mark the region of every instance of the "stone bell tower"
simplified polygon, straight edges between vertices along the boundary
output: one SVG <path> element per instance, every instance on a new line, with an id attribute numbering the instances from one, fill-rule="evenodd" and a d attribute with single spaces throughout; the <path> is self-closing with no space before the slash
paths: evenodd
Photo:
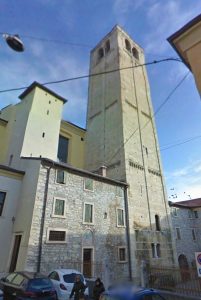
<path id="1" fill-rule="evenodd" d="M 156 130 L 154 123 L 149 84 L 145 66 L 142 66 L 145 61 L 143 49 L 131 39 L 129 35 L 119 26 L 115 26 L 110 33 L 105 36 L 91 52 L 90 74 L 103 73 L 90 78 L 87 120 L 86 155 L 86 169 L 96 172 L 103 165 L 107 167 L 107 176 L 114 179 L 126 181 L 129 185 L 128 196 L 128 211 L 131 246 L 132 276 L 138 278 L 140 263 L 145 260 L 151 265 L 174 265 L 174 248 L 171 237 L 171 227 L 159 152 Z"/>

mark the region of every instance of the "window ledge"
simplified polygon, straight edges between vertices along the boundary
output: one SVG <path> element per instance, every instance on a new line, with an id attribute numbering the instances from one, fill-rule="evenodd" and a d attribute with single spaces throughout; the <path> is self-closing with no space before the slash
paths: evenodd
<path id="1" fill-rule="evenodd" d="M 59 218 L 66 219 L 68 217 L 60 215 L 56 215 L 52 214 L 51 217 L 54 218 Z"/>

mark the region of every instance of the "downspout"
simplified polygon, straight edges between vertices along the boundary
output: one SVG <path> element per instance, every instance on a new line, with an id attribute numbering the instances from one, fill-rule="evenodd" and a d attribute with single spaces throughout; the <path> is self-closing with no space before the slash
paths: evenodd
<path id="1" fill-rule="evenodd" d="M 43 237 L 44 232 L 45 216 L 46 208 L 47 204 L 48 192 L 49 181 L 51 168 L 53 167 L 54 163 L 48 169 L 47 167 L 47 172 L 45 186 L 44 192 L 43 205 L 42 210 L 41 223 L 40 228 L 39 243 L 38 256 L 37 267 L 37 271 L 39 274 L 41 267 L 42 249 Z"/>
<path id="2" fill-rule="evenodd" d="M 128 256 L 128 268 L 129 276 L 129 280 L 132 281 L 132 273 L 131 256 L 131 251 L 130 234 L 129 218 L 128 205 L 128 200 L 127 191 L 127 187 L 128 186 L 124 187 L 124 197 L 125 213 L 126 229 L 127 246 Z"/>

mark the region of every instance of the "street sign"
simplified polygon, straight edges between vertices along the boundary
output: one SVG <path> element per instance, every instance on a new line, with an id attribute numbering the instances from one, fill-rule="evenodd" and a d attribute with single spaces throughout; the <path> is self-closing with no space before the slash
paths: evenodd
<path id="1" fill-rule="evenodd" d="M 195 257 L 197 269 L 198 275 L 198 277 L 201 277 L 201 252 L 195 252 Z"/>

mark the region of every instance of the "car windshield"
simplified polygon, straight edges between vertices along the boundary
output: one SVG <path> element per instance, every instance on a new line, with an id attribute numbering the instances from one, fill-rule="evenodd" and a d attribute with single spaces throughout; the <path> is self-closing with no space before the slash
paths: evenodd
<path id="1" fill-rule="evenodd" d="M 84 277 L 80 274 L 74 273 L 70 273 L 72 274 L 65 274 L 63 277 L 64 281 L 67 283 L 74 283 L 75 282 L 75 278 L 78 274 L 79 275 L 82 282 L 84 282 Z"/>
<path id="2" fill-rule="evenodd" d="M 44 289 L 50 289 L 52 288 L 52 284 L 50 280 L 45 278 L 34 278 L 29 281 L 28 288 L 31 289 L 37 290 Z"/>

